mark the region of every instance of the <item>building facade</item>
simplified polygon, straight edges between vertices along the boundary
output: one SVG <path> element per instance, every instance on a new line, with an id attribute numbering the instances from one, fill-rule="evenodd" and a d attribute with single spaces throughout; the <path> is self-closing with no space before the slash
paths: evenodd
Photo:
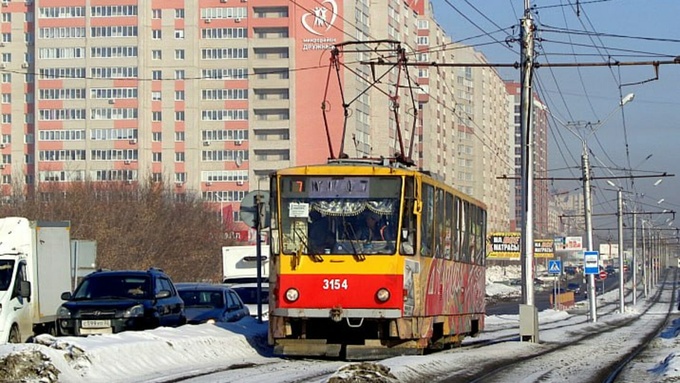
<path id="1" fill-rule="evenodd" d="M 551 231 L 550 227 L 549 206 L 550 197 L 549 193 L 548 166 L 548 143 L 547 136 L 548 130 L 547 105 L 542 102 L 538 96 L 534 93 L 533 102 L 533 162 L 534 172 L 533 195 L 533 224 L 535 238 L 550 238 Z M 513 231 L 520 231 L 522 226 L 522 217 L 523 209 L 521 197 L 522 183 L 521 179 L 522 171 L 521 149 L 523 144 L 521 139 L 522 131 L 520 114 L 521 86 L 518 82 L 507 82 L 506 87 L 510 102 L 511 130 L 514 136 L 513 157 L 515 166 L 514 173 L 514 186 L 511 191 L 511 227 Z"/>
<path id="2" fill-rule="evenodd" d="M 418 168 L 429 171 L 489 205 L 490 226 L 501 231 L 508 224 L 509 184 L 499 179 L 498 163 L 513 162 L 509 157 L 499 162 L 502 150 L 509 145 L 505 120 L 508 103 L 502 81 L 492 68 L 449 68 L 409 67 L 417 100 L 410 106 L 411 88 L 392 89 L 399 75 L 391 70 L 378 86 L 365 90 L 371 81 L 371 68 L 358 62 L 371 57 L 367 52 L 341 58 L 354 64 L 336 73 L 343 85 L 330 83 L 330 48 L 335 44 L 351 41 L 387 40 L 402 41 L 410 62 L 485 62 L 484 56 L 470 48 L 453 44 L 436 21 L 429 1 L 271 0 L 29 0 L 2 2 L 0 62 L 2 170 L 1 187 L 5 196 L 14 183 L 36 191 L 45 183 L 67 183 L 84 181 L 138 183 L 163 181 L 172 184 L 177 193 L 197 193 L 231 219 L 238 218 L 239 203 L 249 190 L 267 189 L 267 175 L 276 168 L 325 162 L 342 151 L 350 157 L 391 157 L 402 150 L 413 159 Z M 399 115 L 392 113 L 394 105 L 384 94 L 399 94 Z M 345 124 L 343 102 L 353 100 Z M 398 132 L 402 133 L 403 148 L 399 146 Z"/>

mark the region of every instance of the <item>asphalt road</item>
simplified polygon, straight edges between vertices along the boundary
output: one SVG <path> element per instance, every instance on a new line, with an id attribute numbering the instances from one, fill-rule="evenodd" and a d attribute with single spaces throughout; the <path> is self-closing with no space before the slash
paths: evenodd
<path id="1" fill-rule="evenodd" d="M 504 300 L 487 303 L 486 310 L 486 315 L 519 315 L 519 306 L 522 302 L 521 296 L 513 299 Z M 551 308 L 550 301 L 550 297 L 553 287 L 553 281 L 546 281 L 542 287 L 535 287 L 534 294 L 534 304 L 539 312 Z M 585 300 L 587 295 L 583 293 L 587 290 L 587 283 L 585 283 L 582 275 L 560 282 L 560 288 L 565 288 L 568 282 L 577 282 L 581 284 L 581 289 L 582 293 L 577 295 L 574 300 L 578 301 Z M 618 274 L 613 274 L 604 280 L 605 291 L 609 291 L 613 289 L 617 289 L 619 284 L 619 278 Z M 601 290 L 602 281 L 596 280 L 596 287 Z"/>

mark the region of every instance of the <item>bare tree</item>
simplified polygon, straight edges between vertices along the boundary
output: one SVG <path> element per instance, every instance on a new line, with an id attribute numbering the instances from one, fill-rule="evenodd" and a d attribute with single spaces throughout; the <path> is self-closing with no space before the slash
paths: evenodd
<path id="1" fill-rule="evenodd" d="M 32 220 L 68 220 L 71 224 L 71 238 L 97 241 L 97 267 L 108 269 L 146 269 L 150 267 L 160 267 L 176 281 L 220 281 L 222 276 L 221 246 L 237 244 L 225 235 L 225 227 L 212 209 L 196 194 L 174 192 L 175 188 L 163 183 L 150 182 L 139 185 L 131 185 L 124 182 L 95 182 L 86 181 L 65 185 L 54 183 L 42 183 L 34 193 L 28 193 L 16 186 L 12 194 L 0 208 L 1 216 L 22 216 Z"/>

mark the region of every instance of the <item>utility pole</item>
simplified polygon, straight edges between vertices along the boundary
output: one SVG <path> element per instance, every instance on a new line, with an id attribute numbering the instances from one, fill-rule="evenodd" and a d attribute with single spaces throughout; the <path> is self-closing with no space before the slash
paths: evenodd
<path id="1" fill-rule="evenodd" d="M 538 343 L 538 313 L 534 303 L 533 268 L 534 259 L 533 252 L 533 184 L 534 180 L 533 167 L 533 144 L 534 140 L 533 133 L 533 90 L 532 86 L 534 62 L 534 26 L 530 10 L 530 0 L 524 0 L 524 17 L 520 20 L 521 26 L 521 67 L 520 71 L 521 83 L 520 117 L 521 123 L 521 182 L 522 219 L 521 238 L 523 250 L 521 254 L 522 260 L 522 289 L 523 303 L 520 307 L 520 339 Z"/>
<path id="2" fill-rule="evenodd" d="M 584 207 L 587 241 L 587 247 L 588 251 L 593 251 L 592 217 L 591 190 L 588 153 L 588 149 L 585 139 L 581 141 L 583 146 L 582 159 L 583 181 Z M 597 320 L 596 298 L 595 293 L 595 279 L 594 274 L 588 274 L 588 289 L 589 309 L 591 322 L 595 323 Z"/>
<path id="3" fill-rule="evenodd" d="M 618 237 L 619 259 L 619 293 L 620 309 L 620 313 L 624 313 L 624 268 L 623 233 L 623 202 L 622 191 L 620 187 L 617 192 L 618 212 Z"/>
<path id="4" fill-rule="evenodd" d="M 645 231 L 644 229 L 645 225 L 645 221 L 643 218 L 641 226 L 642 248 L 642 254 L 643 260 L 642 265 L 643 289 L 645 298 L 649 297 L 648 296 L 648 288 L 647 267 L 647 259 L 649 256 L 647 248 L 645 245 Z"/>
<path id="5" fill-rule="evenodd" d="M 637 223 L 635 207 L 634 206 L 633 215 L 633 236 L 632 240 L 633 244 L 632 255 L 632 263 L 631 267 L 632 277 L 632 292 L 633 296 L 632 301 L 632 305 L 635 306 L 636 305 L 637 287 L 637 258 L 636 260 L 637 252 Z"/>

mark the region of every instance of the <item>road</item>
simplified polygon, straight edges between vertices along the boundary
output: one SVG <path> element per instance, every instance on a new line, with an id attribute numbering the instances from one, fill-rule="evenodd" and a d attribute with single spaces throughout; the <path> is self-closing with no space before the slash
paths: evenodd
<path id="1" fill-rule="evenodd" d="M 519 305 L 522 299 L 518 297 L 513 299 L 496 301 L 486 304 L 486 315 L 519 315 Z M 553 288 L 553 282 L 546 282 L 543 286 L 535 290 L 534 297 L 534 304 L 539 312 L 551 308 L 550 299 L 551 292 Z M 597 288 L 600 290 L 603 282 L 605 291 L 610 291 L 614 289 L 618 289 L 619 283 L 619 278 L 618 274 L 608 276 L 604 281 L 596 280 Z M 576 282 L 580 283 L 582 292 L 586 291 L 587 284 L 583 280 L 583 276 L 577 276 L 561 282 L 560 287 L 563 288 L 570 282 Z M 586 299 L 586 294 L 582 293 L 574 297 L 577 302 Z"/>

